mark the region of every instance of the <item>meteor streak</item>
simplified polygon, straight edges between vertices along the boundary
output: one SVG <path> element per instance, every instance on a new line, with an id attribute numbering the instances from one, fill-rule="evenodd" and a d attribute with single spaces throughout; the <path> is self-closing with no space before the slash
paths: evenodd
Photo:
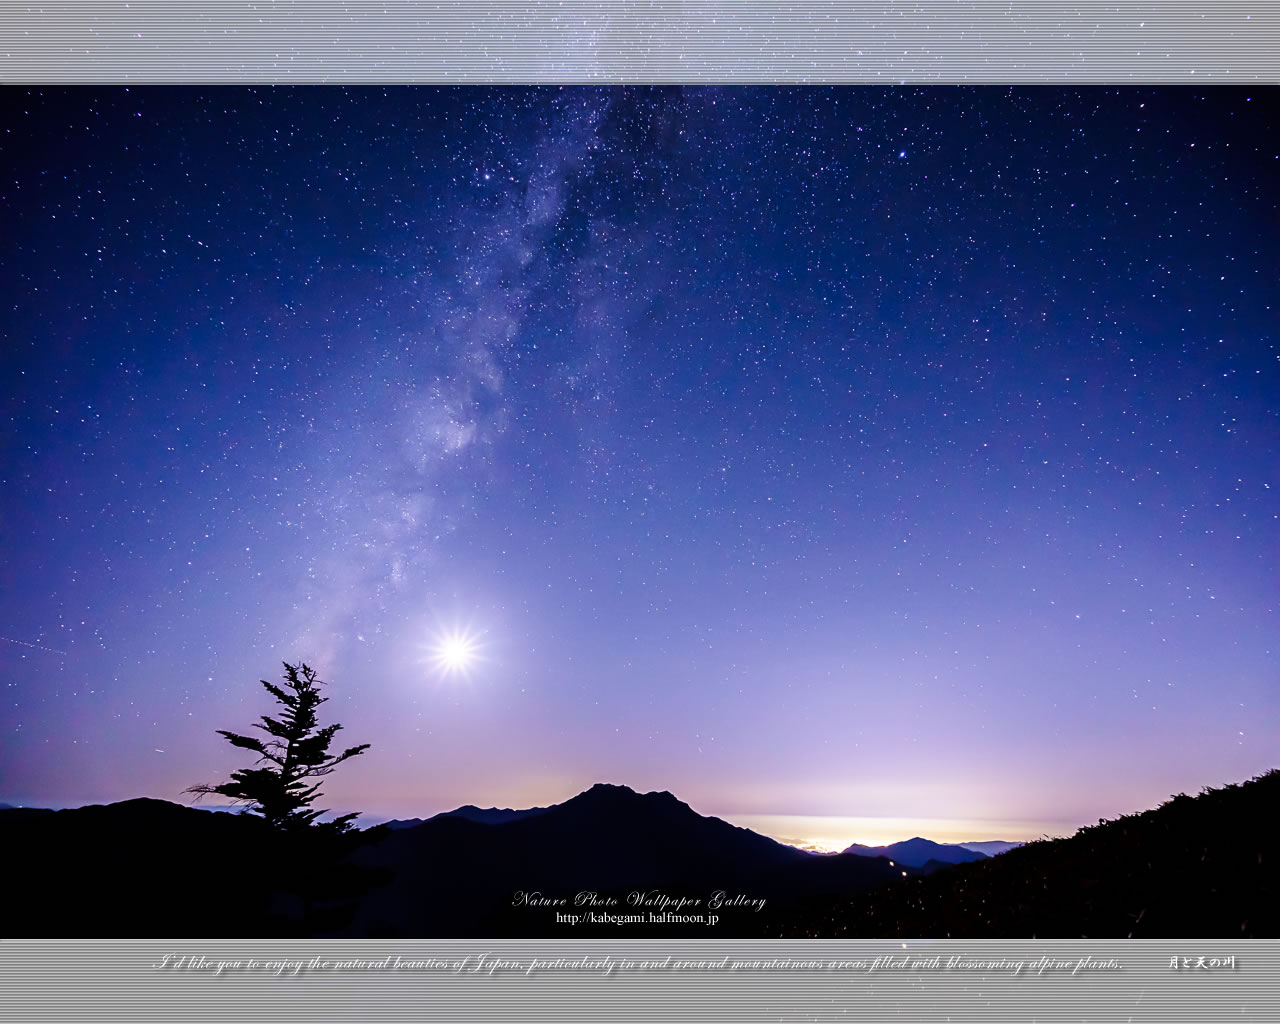
<path id="1" fill-rule="evenodd" d="M 0 636 L 0 639 L 7 642 L 53 653 L 63 656 L 68 656 L 67 652 L 34 643 L 14 639 L 2 636 Z"/>

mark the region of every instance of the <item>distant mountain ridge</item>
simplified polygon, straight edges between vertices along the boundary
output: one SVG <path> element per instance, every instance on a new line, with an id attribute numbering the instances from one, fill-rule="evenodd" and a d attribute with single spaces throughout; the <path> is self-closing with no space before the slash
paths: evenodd
<path id="1" fill-rule="evenodd" d="M 875 891 L 864 891 L 810 919 L 797 918 L 782 933 L 791 937 L 897 938 L 1280 938 L 1280 883 L 1276 878 L 1274 824 L 1280 805 L 1280 770 L 1272 770 L 1244 783 L 1204 789 L 1196 798 L 1180 793 L 1158 807 L 1082 828 L 1069 838 L 1036 840 L 1004 853 Z"/>
<path id="2" fill-rule="evenodd" d="M 957 864 L 987 859 L 986 853 L 954 844 L 941 844 L 919 837 L 885 846 L 873 847 L 854 844 L 841 852 L 866 857 L 884 857 L 913 867 L 922 868 L 931 861 L 941 864 Z"/>
<path id="3" fill-rule="evenodd" d="M 966 849 L 981 852 L 989 856 L 994 856 L 1025 845 L 1025 842 L 995 841 L 979 841 L 954 844 Z"/>
<path id="4" fill-rule="evenodd" d="M 991 856 L 1022 846 L 1023 842 L 988 841 L 953 844 L 940 844 L 917 837 L 910 840 L 888 846 L 872 847 L 854 844 L 839 852 L 867 856 L 883 856 L 911 866 L 923 866 L 930 858 L 942 863 L 961 863 L 973 858 L 957 857 L 945 852 L 953 848 L 975 851 Z M 466 804 L 451 810 L 439 812 L 427 818 L 384 819 L 364 814 L 356 826 L 367 829 L 377 827 L 394 830 L 414 828 L 431 821 L 447 817 L 461 818 L 481 824 L 499 824 L 543 813 L 554 808 L 559 804 L 518 809 L 493 807 L 483 808 L 473 804 Z M 243 805 L 198 803 L 189 805 L 198 810 L 237 814 L 247 810 Z M 920 858 L 905 843 L 930 843 L 930 849 L 943 855 Z M 26 810 L 48 813 L 50 809 L 26 807 L 0 802 L 0 810 Z M 810 849 L 795 840 L 783 843 L 808 852 L 829 855 L 828 851 Z"/>
<path id="5" fill-rule="evenodd" d="M 441 812 L 428 818 L 392 819 L 384 823 L 385 827 L 393 830 L 417 827 L 427 822 L 446 817 L 456 817 L 483 824 L 500 824 L 543 813 L 550 808 L 544 807 L 536 807 L 524 809 L 498 808 L 481 808 L 471 804 L 467 804 L 450 811 Z"/>

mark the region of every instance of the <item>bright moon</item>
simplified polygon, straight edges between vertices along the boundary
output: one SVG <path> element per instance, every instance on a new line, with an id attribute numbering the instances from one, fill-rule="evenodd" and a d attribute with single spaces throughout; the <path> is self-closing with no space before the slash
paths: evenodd
<path id="1" fill-rule="evenodd" d="M 441 669 L 451 672 L 460 672 L 466 670 L 476 659 L 477 655 L 475 641 L 465 634 L 455 633 L 442 637 L 435 649 L 438 664 Z"/>

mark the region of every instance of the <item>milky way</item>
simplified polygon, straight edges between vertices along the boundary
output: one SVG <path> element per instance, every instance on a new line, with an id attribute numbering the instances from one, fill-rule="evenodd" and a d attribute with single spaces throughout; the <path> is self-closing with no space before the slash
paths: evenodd
<path id="1" fill-rule="evenodd" d="M 1280 704 L 1276 684 L 1277 430 L 1275 89 L 850 88 L 648 89 L 10 89 L 5 93 L 3 561 L 3 800 L 48 805 L 178 794 L 241 763 L 213 730 L 242 729 L 270 707 L 258 682 L 299 658 L 321 667 L 345 739 L 374 746 L 327 783 L 333 806 L 409 817 L 458 804 L 546 805 L 599 781 L 672 791 L 706 812 L 1088 821 L 1273 768 Z M 441 671 L 442 636 L 475 642 L 466 671 Z"/>

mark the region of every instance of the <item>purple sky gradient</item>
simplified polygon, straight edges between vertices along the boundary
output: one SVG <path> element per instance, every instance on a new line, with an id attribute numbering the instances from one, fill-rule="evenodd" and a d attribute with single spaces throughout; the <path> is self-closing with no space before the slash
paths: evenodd
<path id="1" fill-rule="evenodd" d="M 322 669 L 342 741 L 373 746 L 330 778 L 323 805 L 381 816 L 422 816 L 462 804 L 525 806 L 558 802 L 598 781 L 671 791 L 704 813 L 1076 823 L 1145 808 L 1177 792 L 1246 779 L 1276 765 L 1278 524 L 1276 88 L 811 88 L 807 89 L 13 88 L 4 94 L 4 399 L 0 801 L 50 806 L 150 796 L 172 799 L 245 763 L 213 730 L 243 730 L 273 706 L 259 682 L 300 658 Z M 441 634 L 472 634 L 480 656 L 465 674 L 433 663 Z"/>

